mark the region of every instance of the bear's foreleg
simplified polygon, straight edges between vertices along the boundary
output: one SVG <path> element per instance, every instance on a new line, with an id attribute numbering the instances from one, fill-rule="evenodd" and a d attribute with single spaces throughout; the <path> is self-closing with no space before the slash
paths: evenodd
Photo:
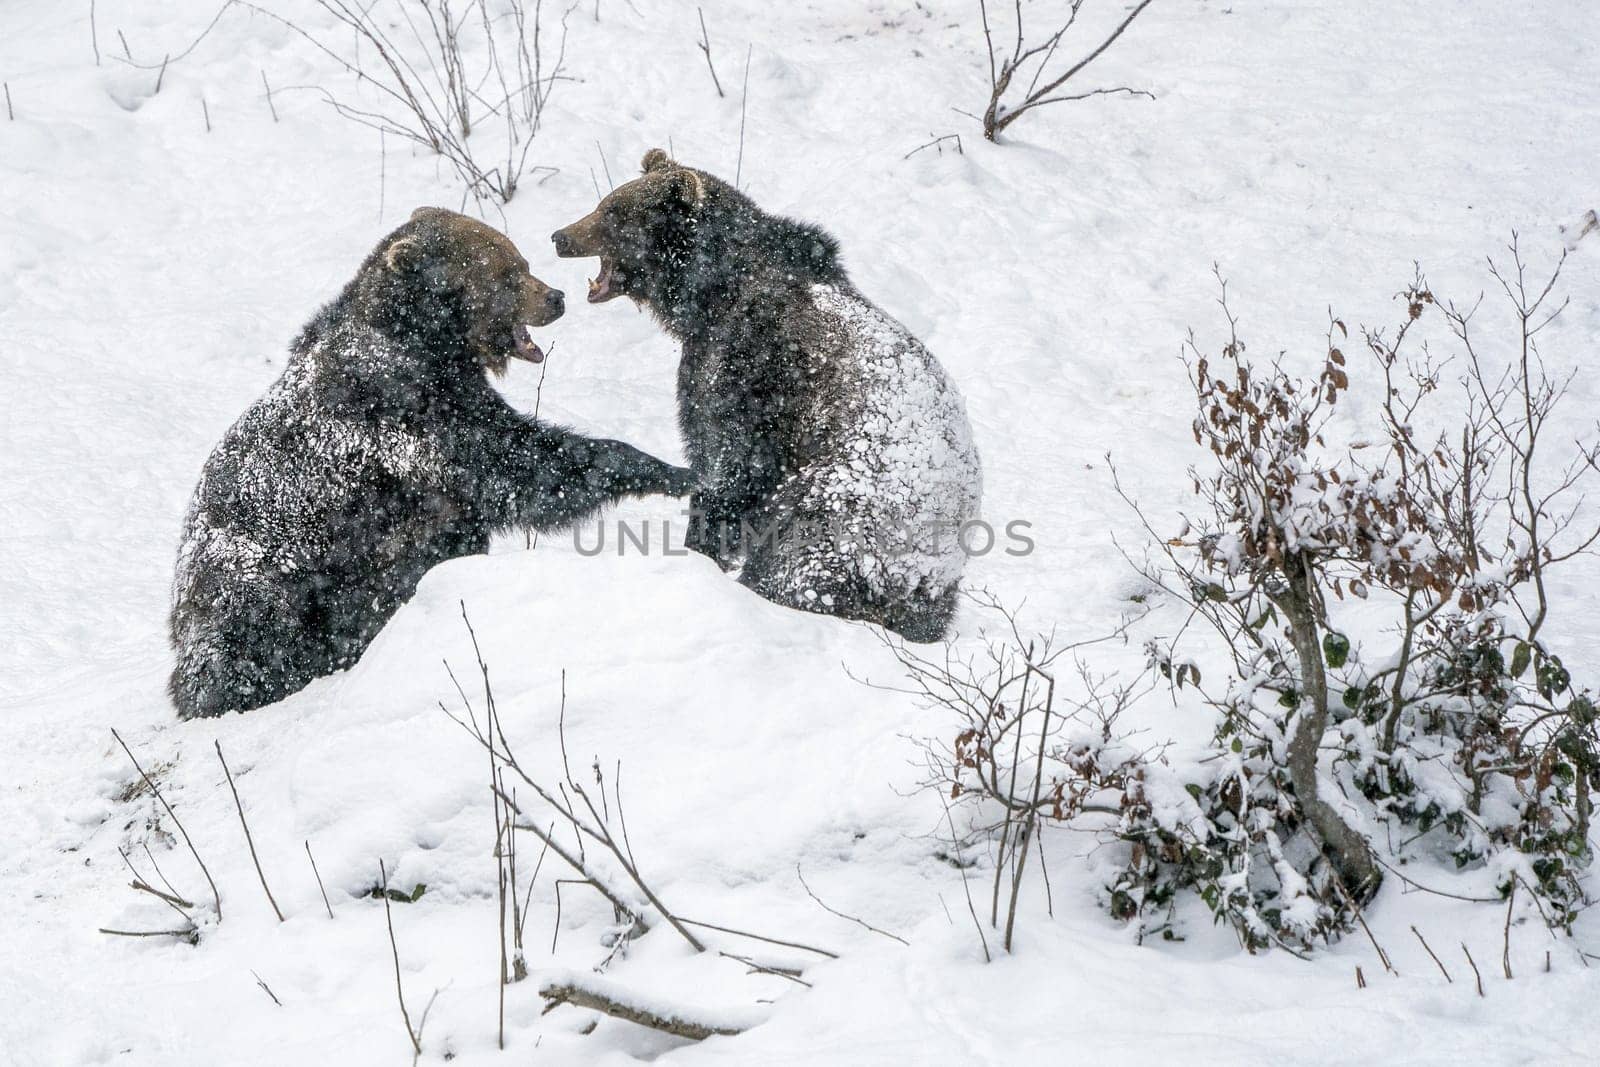
<path id="1" fill-rule="evenodd" d="M 525 426 L 499 455 L 488 460 L 497 468 L 480 482 L 484 497 L 478 501 L 481 511 L 496 528 L 520 526 L 548 532 L 566 527 L 625 497 L 657 494 L 679 496 L 687 494 L 695 484 L 693 471 L 668 464 L 624 442 L 588 438 L 567 431 L 541 426 Z"/>

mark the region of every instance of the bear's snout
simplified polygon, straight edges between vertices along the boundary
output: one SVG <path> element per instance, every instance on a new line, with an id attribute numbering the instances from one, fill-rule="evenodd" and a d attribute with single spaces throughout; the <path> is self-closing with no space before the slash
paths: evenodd
<path id="1" fill-rule="evenodd" d="M 553 318 L 560 316 L 564 310 L 564 292 L 553 289 L 547 292 L 545 299 L 546 306 Z"/>
<path id="2" fill-rule="evenodd" d="M 565 230 L 557 230 L 552 235 L 552 239 L 558 257 L 571 257 L 577 255 L 572 238 Z"/>

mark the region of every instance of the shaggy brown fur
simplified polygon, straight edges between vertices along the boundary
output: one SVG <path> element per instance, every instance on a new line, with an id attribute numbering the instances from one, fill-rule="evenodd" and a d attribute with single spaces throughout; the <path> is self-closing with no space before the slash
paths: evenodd
<path id="1" fill-rule="evenodd" d="M 283 375 L 232 427 L 206 464 L 190 506 L 176 572 L 170 633 L 177 660 L 169 690 L 182 718 L 248 709 L 280 699 L 317 677 L 352 664 L 430 568 L 450 558 L 486 551 L 491 533 L 516 527 L 550 530 L 567 525 L 626 495 L 687 493 L 693 476 L 620 442 L 589 438 L 527 418 L 507 405 L 485 378 L 516 358 L 538 362 L 544 356 L 529 332 L 560 317 L 563 297 L 530 274 L 525 260 L 507 238 L 481 223 L 441 209 L 423 208 L 377 246 L 348 286 L 302 330 Z"/>
<path id="2" fill-rule="evenodd" d="M 552 235 L 558 254 L 600 259 L 588 300 L 597 304 L 625 294 L 648 308 L 683 347 L 678 378 L 680 428 L 697 477 L 689 544 L 728 567 L 741 566 L 740 581 L 773 601 L 802 609 L 877 622 L 915 641 L 941 638 L 953 613 L 963 560 L 956 529 L 976 515 L 981 478 L 961 398 L 931 354 L 897 322 L 860 295 L 839 263 L 836 242 L 819 228 L 766 213 L 739 191 L 706 172 L 680 166 L 657 148 L 644 156 L 642 176 L 615 189 L 592 213 Z"/>

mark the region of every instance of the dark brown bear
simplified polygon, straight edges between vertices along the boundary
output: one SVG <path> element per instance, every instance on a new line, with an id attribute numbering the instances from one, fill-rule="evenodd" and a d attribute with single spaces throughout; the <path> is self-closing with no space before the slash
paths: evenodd
<path id="1" fill-rule="evenodd" d="M 318 677 L 351 665 L 430 568 L 447 559 L 485 551 L 492 533 L 517 527 L 547 531 L 565 526 L 626 495 L 687 493 L 692 475 L 619 442 L 592 439 L 530 419 L 511 408 L 491 386 L 485 372 L 501 374 L 510 358 L 543 360 L 530 331 L 562 315 L 563 296 L 534 277 L 509 239 L 481 223 L 442 209 L 422 208 L 380 243 L 344 290 L 304 327 L 280 380 L 235 423 L 209 459 L 193 496 L 177 565 L 170 630 L 177 661 L 168 688 L 182 718 L 249 709 L 280 699 Z"/>
<path id="2" fill-rule="evenodd" d="M 589 215 L 552 235 L 558 255 L 600 258 L 588 300 L 599 303 L 625 294 L 647 307 L 682 346 L 677 389 L 681 432 L 697 478 L 688 543 L 728 568 L 741 565 L 740 581 L 776 603 L 876 623 L 916 641 L 942 638 L 953 612 L 964 559 L 957 533 L 977 512 L 982 480 L 961 397 L 932 356 L 904 327 L 859 294 L 840 265 L 834 240 L 817 227 L 765 213 L 737 189 L 702 171 L 682 167 L 657 148 L 644 156 L 643 176 L 616 189 Z"/>

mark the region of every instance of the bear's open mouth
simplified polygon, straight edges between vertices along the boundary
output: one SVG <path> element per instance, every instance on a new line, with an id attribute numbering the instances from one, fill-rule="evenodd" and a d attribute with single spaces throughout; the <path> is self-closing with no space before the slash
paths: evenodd
<path id="1" fill-rule="evenodd" d="M 601 303 L 621 295 L 620 284 L 623 279 L 614 262 L 602 256 L 600 260 L 600 270 L 597 277 L 590 280 L 587 298 L 589 303 Z"/>
<path id="2" fill-rule="evenodd" d="M 545 357 L 545 353 L 533 338 L 533 326 L 526 324 L 521 324 L 514 331 L 514 355 L 518 358 L 533 363 L 541 363 Z"/>

